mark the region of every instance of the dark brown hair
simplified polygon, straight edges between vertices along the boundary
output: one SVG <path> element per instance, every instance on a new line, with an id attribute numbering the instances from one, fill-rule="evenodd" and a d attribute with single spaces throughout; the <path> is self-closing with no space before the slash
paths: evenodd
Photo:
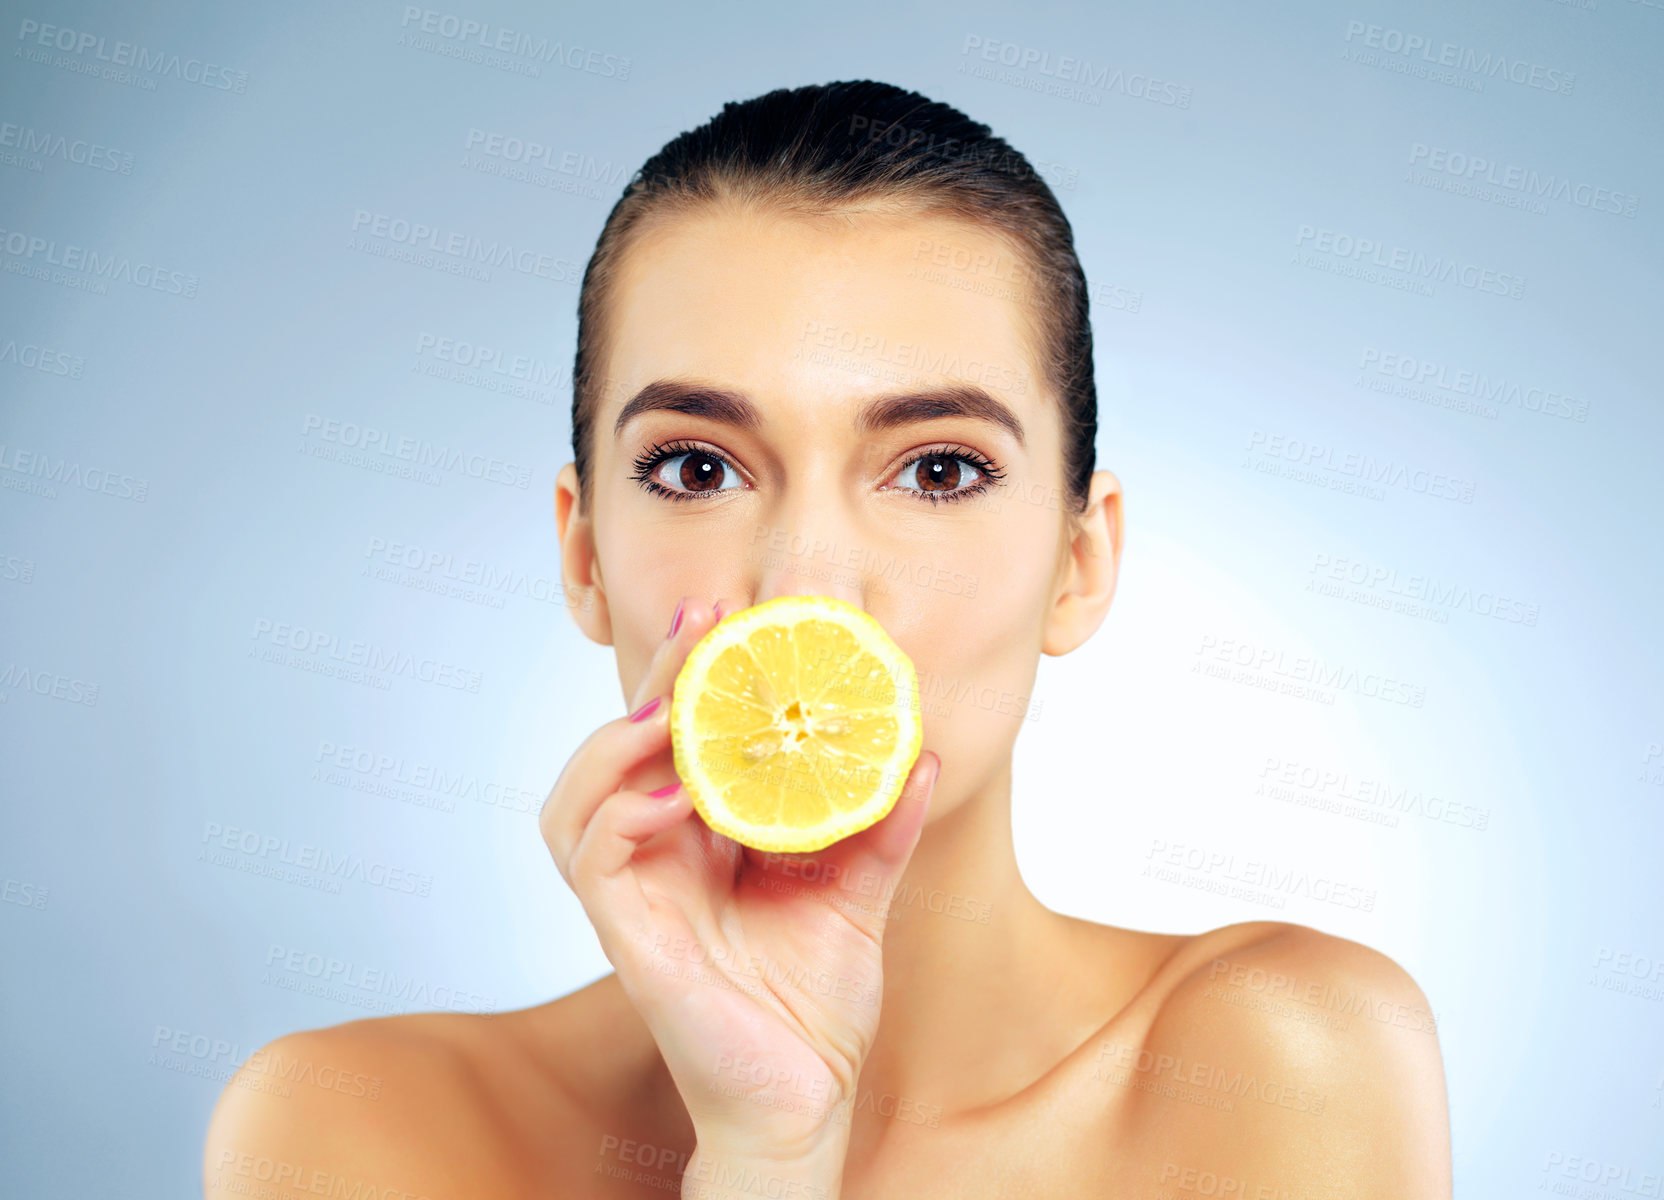
<path id="1" fill-rule="evenodd" d="M 851 205 L 890 204 L 967 219 L 992 230 L 1014 248 L 1026 282 L 1041 367 L 1058 399 L 1064 439 L 1064 493 L 1071 513 L 1084 512 L 1094 465 L 1097 410 L 1086 282 L 1074 248 L 1071 227 L 1050 188 L 1018 151 L 955 108 L 889 84 L 864 79 L 777 90 L 749 100 L 727 103 L 717 116 L 669 141 L 633 175 L 608 217 L 584 275 L 580 294 L 572 421 L 573 450 L 582 510 L 591 511 L 593 488 L 588 445 L 605 384 L 600 375 L 608 293 L 631 235 L 649 214 L 670 214 L 727 197 L 805 213 L 826 213 Z"/>

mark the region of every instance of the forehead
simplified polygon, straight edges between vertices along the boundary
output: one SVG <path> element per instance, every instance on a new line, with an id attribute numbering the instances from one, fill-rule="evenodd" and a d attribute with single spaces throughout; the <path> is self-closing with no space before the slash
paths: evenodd
<path id="1" fill-rule="evenodd" d="M 625 398 L 656 378 L 693 377 L 787 401 L 834 393 L 851 396 L 895 390 L 898 371 L 917 384 L 972 382 L 1031 412 L 1041 392 L 1034 311 L 1024 265 L 1009 242 L 984 227 L 953 216 L 860 209 L 813 217 L 736 204 L 714 204 L 650 221 L 626 248 L 609 297 L 605 375 L 611 384 L 601 414 L 603 427 Z"/>

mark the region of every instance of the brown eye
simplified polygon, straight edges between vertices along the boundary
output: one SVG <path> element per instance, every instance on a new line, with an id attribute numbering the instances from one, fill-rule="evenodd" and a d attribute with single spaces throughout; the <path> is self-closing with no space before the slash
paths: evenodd
<path id="1" fill-rule="evenodd" d="M 954 499 L 980 490 L 989 474 L 963 454 L 940 451 L 923 454 L 911 460 L 902 468 L 897 477 L 901 485 L 899 490 L 908 491 L 934 499 L 938 497 Z"/>
<path id="2" fill-rule="evenodd" d="M 690 491 L 702 491 L 721 490 L 717 485 L 725 469 L 720 460 L 705 452 L 690 452 L 681 456 L 683 462 L 677 474 L 682 487 Z"/>
<path id="3" fill-rule="evenodd" d="M 721 454 L 696 447 L 671 446 L 657 449 L 638 463 L 635 476 L 647 490 L 675 500 L 744 488 L 744 481 L 740 473 Z"/>
<path id="4" fill-rule="evenodd" d="M 953 455 L 933 454 L 920 459 L 915 478 L 924 491 L 951 491 L 957 488 L 961 475 L 958 459 Z"/>

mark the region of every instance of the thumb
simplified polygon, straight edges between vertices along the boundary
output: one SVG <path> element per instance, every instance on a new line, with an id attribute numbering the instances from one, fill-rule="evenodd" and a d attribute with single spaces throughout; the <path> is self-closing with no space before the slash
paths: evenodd
<path id="1" fill-rule="evenodd" d="M 932 751 L 923 751 L 915 762 L 891 812 L 872 826 L 849 839 L 852 849 L 874 858 L 873 868 L 887 875 L 900 876 L 919 840 L 940 770 L 940 758 Z"/>
<path id="2" fill-rule="evenodd" d="M 891 811 L 875 824 L 830 846 L 814 856 L 828 891 L 859 879 L 863 896 L 886 896 L 897 885 L 917 845 L 939 773 L 940 759 L 934 752 L 926 751 L 915 761 Z"/>

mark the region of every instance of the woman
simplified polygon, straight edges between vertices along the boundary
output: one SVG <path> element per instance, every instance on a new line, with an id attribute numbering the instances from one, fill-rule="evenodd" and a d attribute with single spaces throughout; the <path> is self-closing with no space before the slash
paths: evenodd
<path id="1" fill-rule="evenodd" d="M 377 1098 L 314 1087 L 282 1098 L 253 1085 L 228 1087 L 208 1131 L 206 1192 L 266 1186 L 363 1196 L 827 1197 L 1020 1196 L 1448 1197 L 1448 1123 L 1439 1048 L 1417 985 L 1381 953 L 1298 925 L 1254 921 L 1187 936 L 1133 931 L 1054 914 L 1030 895 L 1015 865 L 1010 819 L 1013 747 L 1025 706 L 983 699 L 1028 695 L 1040 654 L 1068 654 L 1105 619 L 1123 543 L 1119 482 L 1093 465 L 1096 409 L 1085 281 L 1056 198 L 1018 153 L 951 107 L 866 80 L 775 92 L 737 105 L 671 142 L 641 169 L 610 216 L 582 284 L 571 462 L 560 470 L 555 501 L 565 584 L 586 599 L 572 613 L 590 640 L 615 647 L 628 711 L 586 739 L 555 782 L 540 823 L 556 865 L 581 900 L 616 971 L 564 998 L 519 1012 L 374 1018 L 278 1039 L 245 1072 L 295 1060 L 380 1081 Z M 674 778 L 667 720 L 671 687 L 690 648 L 726 613 L 795 591 L 840 596 L 876 617 L 910 656 L 927 688 L 924 750 L 887 818 L 815 855 L 761 855 L 709 831 Z"/>

